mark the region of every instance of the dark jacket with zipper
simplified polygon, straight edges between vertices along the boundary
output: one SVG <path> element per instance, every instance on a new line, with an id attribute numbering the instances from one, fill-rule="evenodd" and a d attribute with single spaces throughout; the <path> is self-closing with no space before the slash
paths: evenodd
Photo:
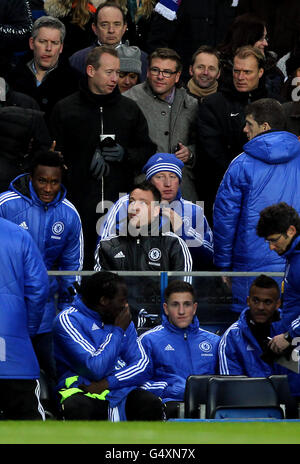
<path id="1" fill-rule="evenodd" d="M 188 248 L 186 244 L 182 239 L 172 232 L 164 233 L 159 232 L 157 235 L 138 235 L 137 237 L 129 236 L 112 236 L 102 240 L 98 244 L 95 269 L 98 270 L 142 271 L 183 271 L 188 272 L 192 270 L 192 259 Z"/>

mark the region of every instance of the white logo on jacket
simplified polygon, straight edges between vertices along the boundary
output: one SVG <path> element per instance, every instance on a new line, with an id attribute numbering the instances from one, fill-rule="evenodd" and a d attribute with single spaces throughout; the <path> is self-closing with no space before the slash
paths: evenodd
<path id="1" fill-rule="evenodd" d="M 166 351 L 175 351 L 175 349 L 169 344 L 163 349 Z"/>
<path id="2" fill-rule="evenodd" d="M 148 254 L 149 259 L 151 259 L 153 261 L 158 261 L 161 257 L 161 252 L 158 248 L 154 248 L 150 250 Z"/>
<path id="3" fill-rule="evenodd" d="M 60 221 L 56 222 L 55 222 L 52 227 L 52 233 L 56 235 L 61 235 L 63 233 L 64 229 L 64 223 Z"/>
<path id="4" fill-rule="evenodd" d="M 210 343 L 206 341 L 199 343 L 199 349 L 202 351 L 207 352 L 212 351 L 212 347 L 211 343 Z"/>
<path id="5" fill-rule="evenodd" d="M 24 221 L 20 224 L 19 225 L 19 226 L 26 230 L 28 230 L 28 227 L 25 221 Z"/>

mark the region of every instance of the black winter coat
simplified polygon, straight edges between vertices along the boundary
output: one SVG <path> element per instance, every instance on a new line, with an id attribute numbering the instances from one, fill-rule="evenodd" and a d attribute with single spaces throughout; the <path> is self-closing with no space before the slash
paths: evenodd
<path id="1" fill-rule="evenodd" d="M 6 191 L 9 187 L 10 182 L 18 175 L 23 173 L 29 170 L 31 160 L 33 155 L 36 150 L 45 149 L 49 149 L 51 144 L 50 137 L 42 113 L 34 109 L 15 106 L 0 107 L 0 192 Z"/>
<path id="2" fill-rule="evenodd" d="M 36 85 L 36 80 L 34 75 L 27 65 L 27 63 L 32 57 L 31 55 L 27 55 L 22 61 L 9 75 L 7 79 L 13 90 L 19 91 L 29 95 L 36 100 L 40 108 L 45 114 L 45 118 L 47 122 L 54 106 L 58 101 L 73 93 L 78 89 L 79 77 L 78 73 L 70 66 L 68 62 L 62 58 L 59 59 L 58 66 L 47 75 L 39 86 Z"/>
<path id="3" fill-rule="evenodd" d="M 248 141 L 243 131 L 245 124 L 244 108 L 249 103 L 268 96 L 266 89 L 260 80 L 260 86 L 251 93 L 236 91 L 234 87 L 226 88 L 205 98 L 199 103 L 197 123 L 197 157 L 198 163 L 196 168 L 199 188 L 198 192 L 202 200 L 207 202 L 206 206 L 211 208 L 214 201 L 217 190 L 225 172 L 233 158 L 240 154 L 243 150 L 243 145 Z M 210 217 L 208 211 L 206 211 L 206 217 Z"/>

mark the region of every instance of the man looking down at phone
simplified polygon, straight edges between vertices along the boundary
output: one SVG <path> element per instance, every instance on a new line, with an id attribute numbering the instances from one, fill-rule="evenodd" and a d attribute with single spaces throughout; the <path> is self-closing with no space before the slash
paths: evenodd
<path id="1" fill-rule="evenodd" d="M 68 170 L 68 176 L 66 183 L 71 201 L 76 207 L 81 217 L 84 237 L 85 251 L 84 269 L 93 270 L 93 258 L 96 240 L 96 224 L 99 217 L 98 213 L 104 212 L 104 201 L 116 201 L 119 197 L 119 193 L 129 191 L 132 186 L 134 176 L 138 173 L 148 157 L 155 152 L 156 148 L 149 138 L 147 121 L 136 103 L 121 94 L 117 85 L 120 68 L 120 61 L 116 50 L 102 46 L 93 49 L 88 55 L 86 65 L 86 75 L 81 82 L 79 90 L 56 104 L 51 117 L 51 130 L 56 143 L 56 149 L 63 152 Z"/>

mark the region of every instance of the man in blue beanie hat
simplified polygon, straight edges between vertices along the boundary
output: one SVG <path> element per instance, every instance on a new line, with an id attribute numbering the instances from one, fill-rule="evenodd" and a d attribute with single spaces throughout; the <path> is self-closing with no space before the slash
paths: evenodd
<path id="1" fill-rule="evenodd" d="M 186 243 L 190 251 L 193 261 L 193 271 L 198 271 L 210 269 L 212 265 L 213 251 L 213 236 L 209 225 L 204 215 L 203 208 L 199 205 L 183 199 L 180 190 L 180 184 L 182 177 L 182 170 L 184 163 L 173 154 L 167 153 L 157 153 L 151 156 L 143 168 L 142 171 L 147 179 L 160 191 L 162 201 L 160 202 L 162 219 L 161 226 L 165 232 L 168 229 L 182 238 Z M 98 268 L 97 258 L 100 240 L 112 235 L 122 233 L 124 223 L 127 222 L 127 215 L 129 196 L 128 194 L 121 197 L 109 210 L 100 227 L 97 249 L 95 255 L 96 259 L 95 266 L 96 271 Z"/>

